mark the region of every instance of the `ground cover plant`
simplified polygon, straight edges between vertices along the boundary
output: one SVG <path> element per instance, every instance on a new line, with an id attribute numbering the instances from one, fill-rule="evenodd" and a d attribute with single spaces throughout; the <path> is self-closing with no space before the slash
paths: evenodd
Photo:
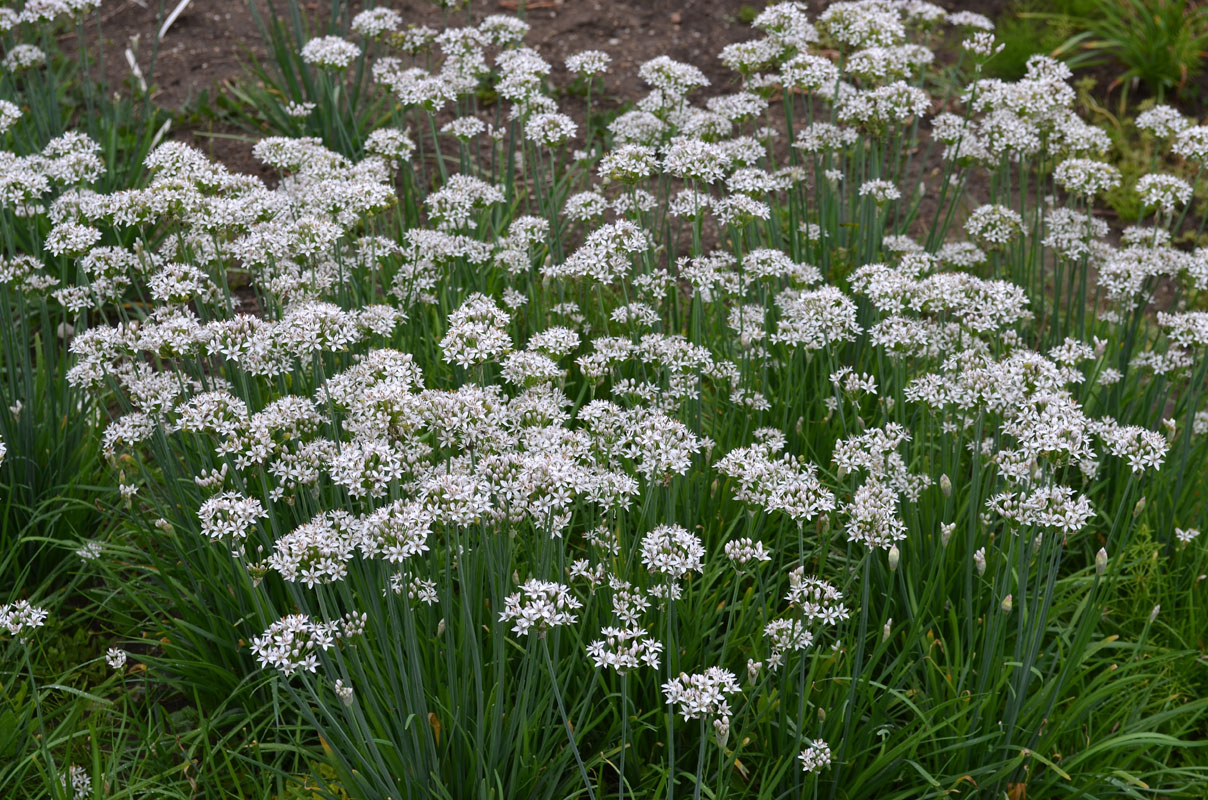
<path id="1" fill-rule="evenodd" d="M 139 122 L 101 143 L 70 92 L 95 92 L 87 66 L 60 80 L 53 29 L 76 30 L 83 50 L 93 4 L 32 0 L 0 15 L 4 39 L 3 354 L 0 564 L 0 797 L 677 798 L 1203 797 L 1208 790 L 1205 505 L 1208 250 L 1197 247 L 1206 219 L 1192 197 L 1208 154 L 1208 128 L 1169 105 L 1150 105 L 1133 125 L 1154 146 L 1150 169 L 1125 188 L 1108 133 L 1082 117 L 1070 68 L 1048 55 L 1031 56 L 1017 81 L 985 77 L 1001 47 L 983 14 L 892 0 L 768 4 L 718 57 L 732 77 L 721 87 L 696 66 L 660 56 L 638 66 L 648 93 L 607 117 L 593 111 L 616 68 L 605 49 L 577 52 L 556 66 L 525 44 L 532 25 L 520 16 L 450 11 L 442 29 L 413 24 L 392 8 L 334 8 L 317 23 L 293 3 L 257 17 L 269 48 L 230 98 L 267 178 L 236 172 L 157 126 L 141 69 L 108 113 Z M 1102 216 L 1105 196 L 1133 191 L 1142 221 L 1114 228 Z"/>

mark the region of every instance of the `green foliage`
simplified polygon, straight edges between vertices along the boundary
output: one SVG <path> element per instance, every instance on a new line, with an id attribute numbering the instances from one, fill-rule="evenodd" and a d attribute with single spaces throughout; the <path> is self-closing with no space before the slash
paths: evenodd
<path id="1" fill-rule="evenodd" d="M 317 20 L 308 17 L 298 0 L 275 0 L 263 8 L 256 2 L 249 2 L 249 9 L 269 54 L 263 59 L 247 53 L 248 78 L 228 87 L 229 104 L 226 110 L 236 122 L 250 131 L 288 136 L 315 136 L 335 151 L 351 156 L 360 156 L 365 136 L 389 118 L 389 111 L 381 101 L 368 99 L 370 79 L 364 51 L 347 70 L 324 70 L 305 62 L 300 52 L 303 45 L 315 36 L 347 34 L 347 4 L 335 3 Z M 296 114 L 293 109 L 312 105 L 314 109 Z"/>
<path id="2" fill-rule="evenodd" d="M 179 175 L 162 166 L 154 184 L 167 200 L 129 225 L 106 216 L 103 241 L 139 254 L 123 292 L 72 315 L 42 292 L 0 288 L 10 324 L 0 334 L 6 459 L 0 469 L 0 600 L 27 598 L 51 611 L 51 621 L 24 641 L 0 635 L 0 797 L 65 800 L 69 767 L 90 778 L 93 798 L 479 798 L 862 798 L 1203 796 L 1208 785 L 1208 687 L 1203 667 L 1208 537 L 1181 543 L 1174 530 L 1205 525 L 1207 437 L 1196 433 L 1208 360 L 1160 371 L 1143 364 L 1182 352 L 1145 304 L 1105 297 L 1089 252 L 1061 250 L 1046 239 L 1047 194 L 1082 216 L 1095 209 L 1052 185 L 1057 152 L 941 165 L 920 134 L 919 112 L 864 126 L 850 145 L 813 151 L 791 146 L 803 125 L 835 114 L 822 93 L 779 95 L 783 117 L 744 119 L 737 130 L 783 124 L 781 146 L 746 158 L 761 206 L 722 221 L 716 204 L 739 197 L 727 181 L 666 173 L 603 185 L 600 152 L 618 149 L 607 125 L 632 106 L 593 111 L 591 82 L 567 92 L 588 101 L 574 144 L 536 147 L 492 76 L 458 99 L 456 113 L 491 116 L 501 134 L 467 145 L 438 134 L 435 113 L 403 106 L 367 80 L 370 47 L 346 73 L 318 72 L 297 53 L 311 35 L 347 31 L 347 4 L 334 3 L 318 23 L 292 1 L 256 18 L 270 56 L 221 97 L 200 96 L 175 119 L 320 140 L 283 167 L 285 192 L 272 192 L 185 151 Z M 616 276 L 557 274 L 597 225 L 562 213 L 571 194 L 607 191 L 612 215 L 650 236 L 624 253 Z M 263 670 L 249 644 L 287 614 L 330 621 L 364 613 L 364 630 L 314 648 L 314 670 Z M 624 582 L 651 604 L 633 626 L 662 647 L 660 665 L 619 672 L 588 659 L 589 643 L 620 622 L 614 602 Z M 1082 110 L 1108 130 L 1124 180 L 1106 199 L 1124 221 L 1141 212 L 1133 183 L 1167 156 L 1082 89 Z M 143 157 L 160 130 L 126 106 L 97 104 L 106 157 L 131 159 L 97 185 L 111 191 L 146 185 Z M 737 674 L 730 729 L 680 717 L 666 702 L 665 683 L 715 665 Z M 525 635 L 500 615 L 529 578 L 571 583 L 577 620 Z M 5 257 L 31 252 L 66 287 L 86 285 L 75 258 L 44 252 L 51 222 L 0 209 Z M 788 335 L 793 304 L 823 284 L 851 303 L 851 334 L 807 343 Z M 705 558 L 676 583 L 642 561 L 642 538 L 672 522 L 697 539 Z M 958 265 L 939 256 L 982 202 L 1014 210 L 1023 223 Z M 44 88 L 7 143 L 28 154 L 73 118 L 62 82 Z M 512 377 L 503 364 L 556 323 L 595 338 L 552 356 L 553 378 Z M 327 513 L 338 541 L 305 545 L 303 559 L 345 567 L 338 580 L 294 578 L 267 559 Z M 902 527 L 892 550 L 861 538 L 854 498 L 881 481 L 894 484 L 887 516 Z M 85 388 L 67 382 L 69 339 L 106 326 L 123 334 Z M 1087 502 L 1088 523 L 1013 518 L 1009 507 L 1050 488 Z M 441 226 L 434 195 L 454 172 L 500 190 Z M 1138 469 L 1103 445 L 1120 425 L 1157 433 L 1165 461 Z M 387 162 L 361 158 L 369 131 L 411 123 L 420 149 Z M 199 509 L 229 493 L 265 510 L 236 532 L 211 532 Z M 805 613 L 800 576 L 828 581 L 851 611 L 822 624 Z M 722 457 L 776 436 L 751 486 L 718 466 Z M 219 422 L 185 423 L 190 403 L 213 392 L 245 410 Z M 910 80 L 953 101 L 972 72 L 948 65 Z M 777 653 L 765 631 L 775 621 L 806 622 L 811 644 Z M 462 364 L 449 353 L 457 339 L 504 342 L 498 356 Z M 768 545 L 769 563 L 732 564 L 725 547 L 747 537 Z M 423 513 L 382 534 L 365 523 L 393 502 Z M 707 211 L 669 213 L 667 203 L 684 186 L 710 192 Z M 1006 24 L 1004 71 L 1041 42 Z M 652 142 L 666 151 L 683 117 L 660 102 Z M 467 335 L 452 318 L 477 292 L 491 311 Z M 832 749 L 827 769 L 805 773 L 798 756 L 815 739 Z M 860 188 L 874 178 L 904 189 L 900 202 L 877 202 Z M 163 292 L 170 264 L 187 264 L 198 287 Z M 644 472 L 641 463 L 690 440 L 682 462 Z M 789 515 L 794 501 L 825 489 L 834 507 Z M 396 558 L 380 546 L 419 531 L 424 547 Z M 102 432 L 132 418 L 146 426 L 101 448 Z M 228 224 L 196 212 L 206 204 L 250 213 Z M 841 367 L 876 379 L 874 388 L 843 389 Z M 389 350 L 401 358 L 379 376 L 357 371 Z M 600 474 L 634 488 L 630 502 L 612 501 Z M 350 454 L 368 452 L 363 472 L 336 478 Z M 944 401 L 913 395 L 928 386 L 963 388 Z M 751 274 L 770 251 L 787 260 L 783 269 Z M 875 342 L 896 323 L 917 342 Z M 587 250 L 589 268 L 611 265 L 614 253 Z M 421 246 L 404 245 L 417 228 L 440 229 Z M 855 442 L 864 462 L 849 467 L 839 451 Z M 129 653 L 117 670 L 103 662 L 110 646 Z M 825 318 L 825 309 L 806 307 L 801 327 Z M 732 157 L 709 149 L 703 172 Z M 86 539 L 101 549 L 96 559 L 75 554 Z M 885 448 L 861 437 L 904 434 Z M 317 107 L 303 118 L 286 110 L 305 101 Z M 306 412 L 282 424 L 279 406 Z M 1187 279 L 1192 308 L 1205 294 Z"/>
<path id="3" fill-rule="evenodd" d="M 1124 68 L 1112 82 L 1127 91 L 1130 82 L 1140 81 L 1160 102 L 1171 94 L 1177 93 L 1186 82 L 1202 70 L 1204 53 L 1208 46 L 1208 8 L 1201 3 L 1187 0 L 1100 0 L 1082 22 L 1084 30 L 1066 41 L 1058 50 L 1062 53 L 1071 54 L 1067 62 L 1072 66 L 1118 65 Z"/>
<path id="4" fill-rule="evenodd" d="M 1072 36 L 1081 30 L 1082 21 L 1092 13 L 1098 0 L 1056 0 L 1052 3 L 1038 0 L 1016 0 L 996 21 L 996 40 L 1003 45 L 1003 50 L 986 64 L 986 71 L 989 76 L 1009 80 L 1016 80 L 1024 76 L 1027 59 L 1036 54 L 1050 55 Z"/>
<path id="5" fill-rule="evenodd" d="M 1007 79 L 1021 78 L 1027 58 L 1036 53 L 1057 55 L 1073 68 L 1102 68 L 1111 74 L 1108 91 L 1120 88 L 1126 96 L 1134 83 L 1143 84 L 1149 94 L 1161 102 L 1180 93 L 1200 73 L 1208 43 L 1208 8 L 1193 0 L 1061 0 L 1050 4 L 1021 0 L 998 20 L 997 35 L 1005 49 L 987 65 L 988 74 Z"/>

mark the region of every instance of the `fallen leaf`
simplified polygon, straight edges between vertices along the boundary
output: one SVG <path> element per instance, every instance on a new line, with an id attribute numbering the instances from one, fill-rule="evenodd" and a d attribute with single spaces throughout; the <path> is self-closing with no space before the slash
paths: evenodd
<path id="1" fill-rule="evenodd" d="M 433 731 L 436 745 L 440 746 L 441 724 L 437 716 L 433 712 L 429 712 L 428 717 L 429 724 Z"/>

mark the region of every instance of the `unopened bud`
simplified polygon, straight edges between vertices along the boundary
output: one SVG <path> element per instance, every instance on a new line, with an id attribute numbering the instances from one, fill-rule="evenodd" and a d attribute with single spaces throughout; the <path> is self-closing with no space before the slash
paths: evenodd
<path id="1" fill-rule="evenodd" d="M 1156 619 L 1160 611 L 1161 606 L 1159 604 L 1154 606 L 1149 616 L 1149 624 L 1152 624 Z"/>
<path id="2" fill-rule="evenodd" d="M 758 678 L 763 665 L 762 662 L 756 661 L 752 659 L 748 659 L 747 666 L 747 676 L 749 684 L 755 684 Z"/>
<path id="3" fill-rule="evenodd" d="M 1106 569 L 1108 561 L 1108 555 L 1105 548 L 1100 548 L 1095 557 L 1095 569 L 1097 574 L 1102 575 Z"/>
<path id="4" fill-rule="evenodd" d="M 883 642 L 887 641 L 890 637 L 892 632 L 892 618 L 889 618 L 883 627 L 882 634 L 882 640 Z"/>
<path id="5" fill-rule="evenodd" d="M 981 548 L 975 552 L 974 557 L 975 565 L 977 569 L 979 576 L 984 575 L 986 568 L 986 562 L 985 549 Z"/>
<path id="6" fill-rule="evenodd" d="M 438 621 L 437 632 L 437 636 L 439 637 L 443 636 L 446 630 L 446 622 L 443 617 Z"/>
<path id="7" fill-rule="evenodd" d="M 719 717 L 714 719 L 713 724 L 715 731 L 716 739 L 719 746 L 724 749 L 728 741 L 730 730 L 730 723 L 728 717 Z"/>
<path id="8" fill-rule="evenodd" d="M 820 706 L 818 708 L 818 716 L 819 722 L 825 722 L 826 718 L 826 714 L 825 709 Z"/>
<path id="9" fill-rule="evenodd" d="M 946 473 L 941 475 L 939 482 L 941 490 L 946 498 L 952 496 L 952 485 L 949 477 Z"/>
<path id="10" fill-rule="evenodd" d="M 896 545 L 892 545 L 888 554 L 888 565 L 891 572 L 896 571 L 900 560 L 900 551 Z"/>
<path id="11" fill-rule="evenodd" d="M 799 417 L 796 423 L 795 429 L 797 434 L 800 435 L 803 433 L 804 427 L 804 417 Z"/>
<path id="12" fill-rule="evenodd" d="M 1007 594 L 1003 600 L 1001 604 L 1001 608 L 1003 612 L 1008 614 L 1012 611 L 1013 603 L 1013 599 L 1011 594 Z"/>
<path id="13" fill-rule="evenodd" d="M 1134 518 L 1139 516 L 1144 510 L 1146 506 L 1146 499 L 1143 495 L 1137 502 L 1134 508 L 1133 513 Z"/>
<path id="14" fill-rule="evenodd" d="M 955 529 L 955 523 L 941 523 L 941 543 L 942 547 L 946 548 Z"/>

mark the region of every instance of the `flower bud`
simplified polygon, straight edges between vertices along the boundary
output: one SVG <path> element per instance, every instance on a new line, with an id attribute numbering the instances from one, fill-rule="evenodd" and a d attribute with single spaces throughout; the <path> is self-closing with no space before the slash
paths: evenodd
<path id="1" fill-rule="evenodd" d="M 942 547 L 946 548 L 956 527 L 955 523 L 941 523 L 941 543 Z"/>
<path id="2" fill-rule="evenodd" d="M 1167 418 L 1162 421 L 1162 425 L 1166 430 L 1166 436 L 1167 440 L 1172 442 L 1176 436 L 1178 428 L 1177 421 L 1173 418 Z"/>
<path id="3" fill-rule="evenodd" d="M 437 636 L 439 637 L 443 636 L 446 630 L 446 620 L 442 617 L 438 623 L 437 632 Z"/>
<path id="4" fill-rule="evenodd" d="M 1100 548 L 1095 557 L 1095 569 L 1097 574 L 1100 575 L 1104 574 L 1108 561 L 1108 555 L 1105 548 Z"/>
<path id="5" fill-rule="evenodd" d="M 1001 608 L 1003 612 L 1008 614 L 1012 611 L 1013 603 L 1012 594 L 1007 594 L 1003 600 L 1001 604 Z"/>
<path id="6" fill-rule="evenodd" d="M 939 483 L 941 490 L 946 498 L 950 498 L 952 494 L 952 486 L 951 481 L 948 475 L 945 473 L 940 476 Z"/>
<path id="7" fill-rule="evenodd" d="M 1139 517 L 1144 510 L 1146 506 L 1146 499 L 1143 495 L 1137 502 L 1134 508 L 1133 513 L 1134 518 Z"/>
<path id="8" fill-rule="evenodd" d="M 900 559 L 900 551 L 896 545 L 892 545 L 888 554 L 888 565 L 891 572 L 896 571 L 898 567 Z"/>
<path id="9" fill-rule="evenodd" d="M 1156 604 L 1150 613 L 1148 622 L 1151 624 L 1155 621 L 1160 611 L 1161 606 Z"/>
<path id="10" fill-rule="evenodd" d="M 713 725 L 718 745 L 724 749 L 728 741 L 730 730 L 730 723 L 728 718 L 722 717 L 718 717 L 713 720 Z"/>
<path id="11" fill-rule="evenodd" d="M 890 638 L 892 631 L 892 618 L 889 618 L 883 627 L 882 634 L 882 642 L 886 641 Z"/>
<path id="12" fill-rule="evenodd" d="M 974 557 L 975 565 L 980 576 L 984 575 L 986 568 L 986 562 L 985 549 L 981 548 L 975 552 Z"/>

